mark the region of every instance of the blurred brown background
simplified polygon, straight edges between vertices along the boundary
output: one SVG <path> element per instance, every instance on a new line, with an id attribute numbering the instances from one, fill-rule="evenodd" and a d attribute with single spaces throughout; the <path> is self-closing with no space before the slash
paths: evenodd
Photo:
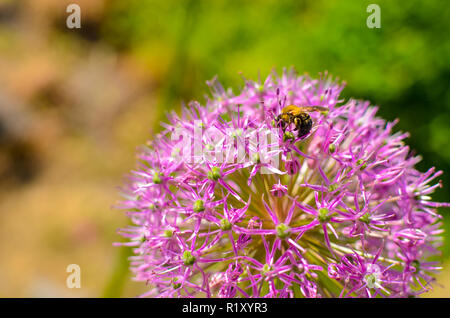
<path id="1" fill-rule="evenodd" d="M 69 1 L 51 0 L 6 2 L 0 5 L 0 268 L 0 297 L 102 296 L 114 275 L 124 272 L 118 264 L 120 248 L 111 246 L 113 242 L 122 240 L 114 231 L 128 222 L 121 213 L 110 208 L 117 198 L 122 176 L 134 165 L 134 149 L 148 138 L 154 120 L 154 103 L 152 77 L 131 59 L 90 38 L 96 36 L 83 23 L 97 23 L 103 16 L 105 1 L 94 0 L 77 1 L 82 9 L 83 32 L 65 30 L 66 8 Z M 80 265 L 82 289 L 67 289 L 66 284 L 66 266 L 73 263 Z M 123 295 L 136 296 L 143 290 L 140 285 L 132 282 L 127 278 Z"/>
<path id="2" fill-rule="evenodd" d="M 262 1 L 257 7 L 250 1 L 233 1 L 77 0 L 0 0 L 0 297 L 134 297 L 146 290 L 145 284 L 131 281 L 126 258 L 130 250 L 112 246 L 113 242 L 122 241 L 115 231 L 129 222 L 121 212 L 112 209 L 123 177 L 135 164 L 135 148 L 146 141 L 169 109 L 179 109 L 181 102 L 194 98 L 202 101 L 206 88 L 205 81 L 217 74 L 228 85 L 236 87 L 242 84 L 238 72 L 243 70 L 245 77 L 256 78 L 259 71 L 264 78 L 274 66 L 279 72 L 283 66 L 295 65 L 300 72 L 308 71 L 313 75 L 326 69 L 349 82 L 344 94 L 367 99 L 381 105 L 380 114 L 389 119 L 400 118 L 400 129 L 412 131 L 411 145 L 427 158 L 421 170 L 433 165 L 444 170 L 449 167 L 450 147 L 447 135 L 450 110 L 448 88 L 450 69 L 448 61 L 450 46 L 445 36 L 448 25 L 443 17 L 450 11 L 435 0 L 426 4 L 379 1 L 382 11 L 382 30 L 369 30 L 365 25 L 367 1 Z M 66 6 L 75 2 L 82 8 L 81 29 L 66 28 Z M 66 288 L 66 266 L 77 263 L 81 268 L 81 289 Z M 450 270 L 446 269 L 438 279 L 440 284 L 430 296 L 450 297 Z M 438 199 L 449 201 L 450 184 L 446 175 L 444 182 L 446 189 L 438 193 Z M 423 116 L 416 116 L 425 105 L 429 105 Z M 445 246 L 444 257 L 449 255 Z"/>

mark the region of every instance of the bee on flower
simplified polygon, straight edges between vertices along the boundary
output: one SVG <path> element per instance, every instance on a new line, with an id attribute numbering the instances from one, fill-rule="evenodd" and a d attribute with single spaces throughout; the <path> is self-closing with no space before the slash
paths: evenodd
<path id="1" fill-rule="evenodd" d="M 119 231 L 128 241 L 120 244 L 133 246 L 134 250 L 130 265 L 136 280 L 148 283 L 149 291 L 142 296 L 159 297 L 407 297 L 418 295 L 429 290 L 439 266 L 435 261 L 441 241 L 442 225 L 438 209 L 450 205 L 432 201 L 431 194 L 443 184 L 434 181 L 442 172 L 433 168 L 424 173 L 414 168 L 421 158 L 412 156 L 404 140 L 409 134 L 392 132 L 394 124 L 376 116 L 377 109 L 368 102 L 355 100 L 345 101 L 339 96 L 344 86 L 325 74 L 318 79 L 297 75 L 293 70 L 285 71 L 279 76 L 273 72 L 263 83 L 246 80 L 244 88 L 236 94 L 224 89 L 216 78 L 209 82 L 211 94 L 204 105 L 192 101 L 179 115 L 172 113 L 160 134 L 140 152 L 138 165 L 130 174 L 118 207 L 125 210 L 133 225 Z"/>

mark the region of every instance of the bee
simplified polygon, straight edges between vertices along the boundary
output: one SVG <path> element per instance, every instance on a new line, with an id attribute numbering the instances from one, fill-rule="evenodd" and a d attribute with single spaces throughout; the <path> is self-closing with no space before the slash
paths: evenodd
<path id="1" fill-rule="evenodd" d="M 311 131 L 313 123 L 311 118 L 308 112 L 319 111 L 327 111 L 328 109 L 324 107 L 320 106 L 302 106 L 290 105 L 283 108 L 281 112 L 276 118 L 276 122 L 277 126 L 282 128 L 284 132 L 292 123 L 295 126 L 294 131 L 298 131 L 298 138 L 304 137 Z"/>

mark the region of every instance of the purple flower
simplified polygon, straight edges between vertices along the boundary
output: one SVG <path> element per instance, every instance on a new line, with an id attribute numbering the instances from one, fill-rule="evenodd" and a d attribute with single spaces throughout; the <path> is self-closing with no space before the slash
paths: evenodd
<path id="1" fill-rule="evenodd" d="M 281 197 L 285 195 L 288 189 L 285 185 L 282 185 L 280 181 L 279 182 L 273 185 L 271 190 L 270 191 L 273 195 L 277 197 Z"/>
<path id="2" fill-rule="evenodd" d="M 441 219 L 438 209 L 450 204 L 433 202 L 430 196 L 442 184 L 433 182 L 442 172 L 431 169 L 423 174 L 414 167 L 421 158 L 411 156 L 404 140 L 408 134 L 391 132 L 394 125 L 376 116 L 377 109 L 367 102 L 352 100 L 345 102 L 338 96 L 344 87 L 326 75 L 318 79 L 297 75 L 292 71 L 284 71 L 281 76 L 272 73 L 263 83 L 246 80 L 244 88 L 237 94 L 223 88 L 215 79 L 209 82 L 212 94 L 204 106 L 194 101 L 183 109 L 181 116 L 171 114 L 161 133 L 139 153 L 139 162 L 123 191 L 124 199 L 119 206 L 126 211 L 133 225 L 119 231 L 128 241 L 121 244 L 133 246 L 135 255 L 131 259 L 131 267 L 136 280 L 148 283 L 149 292 L 142 296 L 164 297 L 405 297 L 418 295 L 429 290 L 435 273 L 441 267 L 435 261 L 442 238 Z M 309 134 L 298 135 L 295 125 L 276 125 L 277 117 L 286 105 L 307 105 L 323 107 L 328 110 L 309 112 L 313 123 Z"/>

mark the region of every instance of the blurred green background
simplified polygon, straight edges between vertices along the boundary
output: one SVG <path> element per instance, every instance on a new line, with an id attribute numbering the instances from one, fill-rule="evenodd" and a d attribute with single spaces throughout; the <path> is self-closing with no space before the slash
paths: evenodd
<path id="1" fill-rule="evenodd" d="M 418 1 L 364 1 L 310 0 L 306 1 L 138 0 L 39 0 L 0 0 L 0 297 L 102 297 L 134 297 L 146 290 L 146 285 L 131 281 L 126 260 L 129 250 L 112 246 L 112 242 L 122 240 L 114 231 L 128 222 L 121 213 L 110 208 L 119 197 L 117 188 L 122 182 L 122 178 L 134 165 L 136 147 L 145 142 L 165 118 L 165 112 L 172 109 L 179 110 L 182 103 L 194 99 L 203 102 L 207 87 L 205 82 L 217 74 L 226 87 L 240 88 L 243 84 L 241 73 L 249 79 L 265 78 L 273 68 L 280 73 L 283 67 L 294 66 L 298 72 L 315 76 L 325 71 L 347 82 L 342 96 L 366 99 L 379 106 L 379 115 L 389 120 L 400 119 L 396 129 L 412 133 L 408 142 L 414 152 L 424 156 L 418 168 L 423 171 L 432 166 L 444 170 L 442 189 L 438 189 L 434 196 L 437 201 L 450 201 L 450 40 L 450 8 L 445 2 L 436 0 Z M 438 277 L 438 285 L 429 296 L 450 297 L 450 240 L 446 239 L 443 248 L 444 271 Z M 81 266 L 82 289 L 67 289 L 66 284 L 66 266 L 73 263 Z M 372 2 L 381 7 L 381 29 L 369 29 L 366 25 L 367 7 Z M 81 29 L 68 29 L 66 8 L 72 2 L 81 6 Z M 450 211 L 440 210 L 445 218 Z M 445 227 L 450 228 L 450 221 L 445 221 Z"/>

